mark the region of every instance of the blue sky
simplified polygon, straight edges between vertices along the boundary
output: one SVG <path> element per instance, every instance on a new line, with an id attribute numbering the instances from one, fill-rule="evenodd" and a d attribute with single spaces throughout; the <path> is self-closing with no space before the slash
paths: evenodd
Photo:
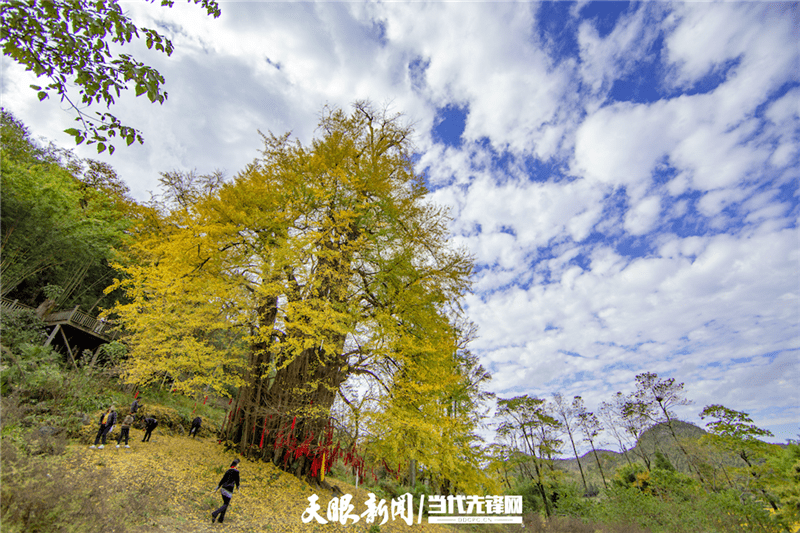
<path id="1" fill-rule="evenodd" d="M 635 374 L 649 370 L 682 382 L 693 403 L 678 414 L 694 423 L 703 406 L 715 402 L 749 413 L 781 441 L 800 434 L 800 234 L 798 230 L 798 179 L 800 172 L 800 65 L 797 4 L 777 3 L 458 2 L 296 3 L 222 2 L 222 17 L 209 20 L 201 9 L 179 3 L 171 10 L 134 2 L 124 4 L 140 25 L 164 28 L 177 47 L 171 59 L 149 54 L 140 44 L 129 48 L 165 74 L 170 99 L 160 107 L 132 97 L 122 99 L 115 113 L 142 128 L 147 144 L 118 150 L 109 160 L 140 200 L 156 189 L 158 172 L 176 169 L 235 173 L 256 156 L 261 141 L 256 131 L 291 132 L 305 143 L 312 138 L 320 109 L 327 103 L 344 107 L 357 99 L 369 99 L 403 113 L 417 126 L 418 171 L 426 173 L 433 201 L 451 206 L 454 243 L 467 247 L 476 258 L 475 292 L 466 299 L 468 316 L 481 328 L 473 349 L 495 376 L 490 387 L 502 397 L 516 395 L 581 394 L 591 409 L 617 391 L 630 392 Z M 68 147 L 71 139 L 60 132 L 73 124 L 58 102 L 37 103 L 30 76 L 3 59 L 2 103 L 39 134 Z"/>

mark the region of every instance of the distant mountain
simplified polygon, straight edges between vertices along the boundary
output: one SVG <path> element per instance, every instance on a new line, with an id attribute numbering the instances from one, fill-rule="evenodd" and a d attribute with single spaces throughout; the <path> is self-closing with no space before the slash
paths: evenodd
<path id="1" fill-rule="evenodd" d="M 607 480 L 613 477 L 615 470 L 629 461 L 642 463 L 641 453 L 652 459 L 656 451 L 660 451 L 680 471 L 689 473 L 689 464 L 687 459 L 676 443 L 666 423 L 659 423 L 646 430 L 637 443 L 636 447 L 627 452 L 627 460 L 623 453 L 607 450 L 596 450 Z M 602 479 L 593 453 L 590 451 L 579 458 L 588 484 L 597 487 L 602 487 Z M 688 442 L 699 438 L 706 434 L 705 430 L 693 424 L 681 421 L 673 421 L 673 427 L 679 440 Z M 580 474 L 577 462 L 573 459 L 561 459 L 556 461 L 556 468 L 576 477 L 576 481 L 580 482 Z"/>
<path id="2" fill-rule="evenodd" d="M 643 451 L 650 458 L 658 451 L 665 455 L 678 470 L 688 473 L 690 469 L 687 458 L 678 446 L 666 423 L 661 423 L 653 426 L 644 432 L 633 451 L 639 456 L 639 451 Z M 696 440 L 706 434 L 705 430 L 693 424 L 681 421 L 673 421 L 673 427 L 679 440 L 684 441 Z"/>

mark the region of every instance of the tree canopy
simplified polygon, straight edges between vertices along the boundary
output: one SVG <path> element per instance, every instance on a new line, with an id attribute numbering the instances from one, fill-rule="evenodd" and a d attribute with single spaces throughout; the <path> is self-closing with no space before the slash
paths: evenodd
<path id="1" fill-rule="evenodd" d="M 555 480 L 552 460 L 559 452 L 563 444 L 560 434 L 563 426 L 552 414 L 552 406 L 544 399 L 524 395 L 508 399 L 498 399 L 496 416 L 499 420 L 497 431 L 498 437 L 508 443 L 509 448 L 528 459 L 519 462 L 526 476 L 534 482 L 541 497 L 547 517 L 551 515 L 551 487 Z M 532 464 L 534 471 L 530 470 L 527 460 Z"/>
<path id="2" fill-rule="evenodd" d="M 119 282 L 131 296 L 131 304 L 117 309 L 131 335 L 132 354 L 127 379 L 142 383 L 167 378 L 187 390 L 199 385 L 198 375 L 204 375 L 203 384 L 221 389 L 233 382 L 238 369 L 242 372 L 237 404 L 226 431 L 228 440 L 245 453 L 287 463 L 308 458 L 299 468 L 313 473 L 326 449 L 331 403 L 350 377 L 374 382 L 400 406 L 407 391 L 440 381 L 437 400 L 446 406 L 446 395 L 456 392 L 463 367 L 457 363 L 458 337 L 454 322 L 462 295 L 469 288 L 472 262 L 468 254 L 449 245 L 446 209 L 427 203 L 423 178 L 414 172 L 410 149 L 410 129 L 399 116 L 377 111 L 368 103 L 357 103 L 350 115 L 339 109 L 325 109 L 318 129 L 322 134 L 307 147 L 284 136 L 266 135 L 263 156 L 229 182 L 172 172 L 163 177 L 168 190 L 150 228 L 141 228 L 136 266 L 123 268 L 127 277 Z M 211 331 L 221 331 L 223 324 L 244 342 L 235 345 L 240 363 L 224 358 Z M 202 369 L 191 374 L 179 361 L 203 361 Z M 170 328 L 154 326 L 164 320 Z"/>
<path id="3" fill-rule="evenodd" d="M 126 242 L 126 233 L 136 209 L 124 185 L 109 166 L 96 161 L 77 159 L 71 152 L 41 146 L 32 139 L 26 127 L 3 109 L 0 118 L 0 174 L 2 178 L 2 204 L 0 226 L 2 231 L 0 272 L 2 276 L 2 295 L 15 298 L 28 305 L 36 306 L 46 297 L 51 298 L 56 306 L 80 304 L 87 312 L 96 307 L 104 297 L 104 288 L 113 280 L 110 261 L 119 261 Z"/>
<path id="4" fill-rule="evenodd" d="M 111 154 L 115 150 L 110 138 L 119 136 L 129 145 L 135 141 L 144 142 L 140 131 L 122 122 L 109 112 L 90 114 L 84 111 L 86 105 L 102 103 L 109 107 L 132 84 L 137 97 L 145 93 L 149 101 L 163 104 L 168 96 L 162 87 L 165 80 L 159 72 L 128 54 L 111 51 L 115 45 L 122 46 L 143 37 L 148 48 L 170 55 L 174 49 L 171 41 L 156 30 L 137 26 L 123 10 L 118 0 L 91 1 L 87 0 L 6 0 L 0 6 L 0 41 L 3 53 L 36 75 L 47 80 L 45 86 L 31 85 L 42 101 L 54 93 L 72 108 L 81 126 L 64 130 L 74 137 L 76 143 L 97 143 L 98 154 L 108 149 Z M 219 17 L 220 10 L 216 0 L 188 0 L 204 7 L 209 15 Z M 68 93 L 69 85 L 78 86 L 80 101 L 73 101 Z M 160 0 L 160 6 L 172 7 L 174 0 Z"/>

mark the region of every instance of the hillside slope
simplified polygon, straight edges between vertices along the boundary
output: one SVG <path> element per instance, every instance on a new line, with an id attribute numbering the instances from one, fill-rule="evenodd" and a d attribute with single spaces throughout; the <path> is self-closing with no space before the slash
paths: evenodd
<path id="1" fill-rule="evenodd" d="M 69 451 L 72 460 L 85 470 L 81 475 L 97 476 L 117 487 L 121 479 L 137 486 L 136 499 L 131 505 L 141 504 L 141 499 L 149 499 L 153 506 L 153 515 L 144 524 L 128 524 L 128 530 L 171 533 L 218 531 L 221 527 L 230 532 L 331 532 L 335 531 L 366 532 L 375 524 L 366 524 L 364 519 L 353 525 L 303 523 L 301 517 L 308 505 L 308 497 L 317 493 L 323 518 L 332 493 L 314 488 L 269 463 L 244 461 L 240 465 L 242 487 L 234 495 L 223 526 L 211 523 L 210 512 L 221 504 L 220 494 L 212 492 L 235 455 L 226 451 L 212 439 L 171 436 L 155 433 L 150 442 L 141 443 L 141 431 L 134 430 L 130 449 L 115 447 L 115 442 L 107 444 L 106 449 L 90 449 L 84 445 L 71 445 Z M 405 531 L 448 532 L 449 528 L 424 523 L 408 526 L 398 517 L 395 521 L 390 521 L 379 528 L 381 532 Z M 357 513 L 368 498 L 367 492 L 336 480 L 328 479 L 345 493 L 352 494 Z M 143 497 L 142 486 L 153 489 Z"/>

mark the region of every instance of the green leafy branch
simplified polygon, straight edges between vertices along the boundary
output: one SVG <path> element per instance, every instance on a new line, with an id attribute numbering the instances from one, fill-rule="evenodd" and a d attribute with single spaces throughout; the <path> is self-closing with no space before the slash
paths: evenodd
<path id="1" fill-rule="evenodd" d="M 109 109 L 119 96 L 132 85 L 137 97 L 145 94 L 151 103 L 163 104 L 168 95 L 163 89 L 164 78 L 158 71 L 127 54 L 111 52 L 109 44 L 126 45 L 134 39 L 144 38 L 148 48 L 170 55 L 174 49 L 172 42 L 156 30 L 137 27 L 123 11 L 117 0 L 5 0 L 0 7 L 0 41 L 3 53 L 37 75 L 50 81 L 45 85 L 30 85 L 41 101 L 55 93 L 75 111 L 80 128 L 69 128 L 64 132 L 74 137 L 76 143 L 97 144 L 98 153 L 115 150 L 110 138 L 119 137 L 130 146 L 134 141 L 145 142 L 139 129 L 122 123 L 116 116 L 107 112 L 90 115 L 85 110 L 88 106 L 103 102 Z M 204 7 L 210 16 L 219 17 L 220 10 L 216 0 L 188 0 Z M 67 93 L 70 83 L 79 87 L 80 103 L 72 102 Z M 160 6 L 173 7 L 174 0 L 161 0 Z"/>

